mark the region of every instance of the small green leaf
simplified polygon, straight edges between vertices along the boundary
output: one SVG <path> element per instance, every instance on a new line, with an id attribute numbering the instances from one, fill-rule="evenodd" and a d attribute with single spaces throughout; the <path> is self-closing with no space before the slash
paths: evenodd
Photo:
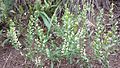
<path id="1" fill-rule="evenodd" d="M 49 58 L 51 57 L 50 51 L 47 47 L 46 49 L 46 53 Z"/>
<path id="2" fill-rule="evenodd" d="M 24 10 L 22 6 L 19 6 L 19 11 L 21 14 L 24 13 Z"/>

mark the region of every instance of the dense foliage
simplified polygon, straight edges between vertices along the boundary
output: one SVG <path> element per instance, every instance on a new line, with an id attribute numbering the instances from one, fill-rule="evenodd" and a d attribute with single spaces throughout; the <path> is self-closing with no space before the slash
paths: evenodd
<path id="1" fill-rule="evenodd" d="M 111 52 L 115 50 L 116 49 L 112 47 L 114 46 L 116 47 L 120 44 L 119 37 L 119 24 L 118 26 L 116 22 L 118 22 L 113 20 L 114 14 L 113 9 L 115 9 L 113 1 L 105 0 L 104 1 L 98 0 L 100 1 L 94 0 L 0 0 L 0 33 L 0 43 L 3 47 L 6 45 L 11 45 L 17 49 L 25 51 L 23 54 L 36 63 L 36 68 L 44 66 L 44 62 L 45 60 L 49 60 L 51 64 L 50 63 L 51 68 L 55 67 L 54 66 L 55 61 L 57 61 L 60 65 L 62 59 L 65 59 L 70 64 L 74 63 L 76 64 L 80 64 L 80 67 L 92 67 L 90 63 L 92 59 L 93 60 L 98 60 L 105 67 L 103 68 L 109 67 L 109 63 L 107 58 L 110 53 Z M 73 60 L 77 58 L 77 61 Z"/>

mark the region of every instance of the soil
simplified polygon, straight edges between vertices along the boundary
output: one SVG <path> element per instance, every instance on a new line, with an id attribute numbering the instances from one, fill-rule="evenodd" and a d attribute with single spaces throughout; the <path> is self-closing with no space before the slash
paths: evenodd
<path id="1" fill-rule="evenodd" d="M 35 64 L 34 66 L 34 63 L 29 60 L 28 60 L 23 56 L 21 55 L 20 51 L 15 49 L 10 46 L 5 46 L 7 47 L 2 48 L 4 47 L 0 47 L 0 68 L 34 68 Z"/>
<path id="2" fill-rule="evenodd" d="M 120 68 L 120 47 L 117 52 L 116 50 L 116 53 L 110 54 L 109 59 L 108 57 L 109 60 L 110 68 Z"/>
<path id="3" fill-rule="evenodd" d="M 15 49 L 11 46 L 5 46 L 7 47 L 2 48 L 4 47 L 0 47 L 0 68 L 36 68 L 34 62 L 31 61 L 27 59 L 26 58 L 25 56 L 21 55 L 21 51 Z M 109 65 L 110 67 L 108 68 L 120 68 L 120 48 L 116 53 L 112 53 L 110 54 L 108 60 L 109 58 Z M 81 65 L 77 64 L 67 64 L 66 59 L 62 59 L 64 60 L 61 60 L 61 63 L 59 67 L 60 68 L 80 68 Z M 97 61 L 98 60 L 94 60 L 90 63 L 92 64 L 92 68 L 103 68 L 102 64 Z M 50 68 L 50 61 L 48 60 L 44 62 L 46 63 L 45 64 L 43 68 Z M 57 65 L 59 63 L 57 62 L 54 63 L 58 63 L 56 64 L 54 65 L 56 65 L 55 68 L 58 68 Z M 81 68 L 83 68 L 82 66 Z"/>

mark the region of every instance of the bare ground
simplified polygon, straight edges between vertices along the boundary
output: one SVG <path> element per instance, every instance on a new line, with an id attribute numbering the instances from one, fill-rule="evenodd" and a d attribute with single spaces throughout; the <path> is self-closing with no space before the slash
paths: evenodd
<path id="1" fill-rule="evenodd" d="M 28 60 L 23 56 L 19 53 L 21 52 L 15 49 L 11 47 L 13 46 L 7 46 L 3 48 L 1 46 L 0 49 L 0 68 L 36 68 L 34 63 L 29 60 Z M 108 60 L 109 58 L 110 68 L 120 68 L 120 49 L 115 53 L 110 54 Z M 63 59 L 59 67 L 62 68 L 80 68 L 80 65 L 76 64 L 67 64 L 67 63 L 65 59 Z M 93 68 L 103 68 L 102 64 L 98 63 L 99 62 L 95 60 L 90 63 L 93 65 Z M 44 68 L 50 68 L 50 61 L 48 60 L 49 61 L 45 61 L 45 65 Z M 57 66 L 57 64 L 55 68 L 59 68 Z"/>

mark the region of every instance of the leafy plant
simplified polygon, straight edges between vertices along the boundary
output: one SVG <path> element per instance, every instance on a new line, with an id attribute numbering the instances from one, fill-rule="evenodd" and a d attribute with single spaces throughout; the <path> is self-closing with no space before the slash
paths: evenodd
<path id="1" fill-rule="evenodd" d="M 22 49 L 26 51 L 25 55 L 33 61 L 35 62 L 37 67 L 42 66 L 40 67 L 44 66 L 44 64 L 45 60 L 49 60 L 51 68 L 54 68 L 54 62 L 56 62 L 56 61 L 60 63 L 62 59 L 66 59 L 67 63 L 67 64 L 71 64 L 75 63 L 81 65 L 83 68 L 84 67 L 92 67 L 92 65 L 90 61 L 97 60 L 102 63 L 102 64 L 105 68 L 109 67 L 108 60 L 108 56 L 112 47 L 113 46 L 119 42 L 117 36 L 116 37 L 115 32 L 116 30 L 114 25 L 111 29 L 111 31 L 108 31 L 108 33 L 104 33 L 106 27 L 103 27 L 104 19 L 104 10 L 99 8 L 99 12 L 97 17 L 94 9 L 95 7 L 92 1 L 91 3 L 90 3 L 83 0 L 57 0 L 59 1 L 51 0 L 36 0 L 33 4 L 25 0 L 25 4 L 23 5 L 16 4 L 16 11 L 11 8 L 15 7 L 13 4 L 14 2 L 15 4 L 14 0 L 7 1 L 7 0 L 2 1 L 0 0 L 0 6 L 1 4 L 0 11 L 0 17 L 3 22 L 5 22 L 9 23 L 10 30 L 7 30 L 7 34 L 8 38 L 12 44 L 16 49 L 20 49 L 23 44 L 21 43 L 20 42 L 19 37 L 24 33 L 25 40 L 26 44 L 24 48 Z M 94 51 L 92 53 L 93 55 L 94 56 L 90 56 L 86 53 L 88 52 L 86 47 L 90 47 L 88 48 Z M 11 12 L 16 14 L 12 17 L 8 17 L 8 12 L 9 14 L 10 10 L 14 12 Z M 78 58 L 77 59 L 76 63 L 74 60 L 74 58 Z M 63 23 L 62 26 L 58 23 Z M 28 9 L 25 9 L 26 5 Z M 22 30 L 24 30 L 25 28 L 26 32 Z M 83 63 L 81 64 L 81 60 Z M 112 12 L 111 15 L 113 15 Z M 97 8 L 98 10 L 98 5 Z"/>

